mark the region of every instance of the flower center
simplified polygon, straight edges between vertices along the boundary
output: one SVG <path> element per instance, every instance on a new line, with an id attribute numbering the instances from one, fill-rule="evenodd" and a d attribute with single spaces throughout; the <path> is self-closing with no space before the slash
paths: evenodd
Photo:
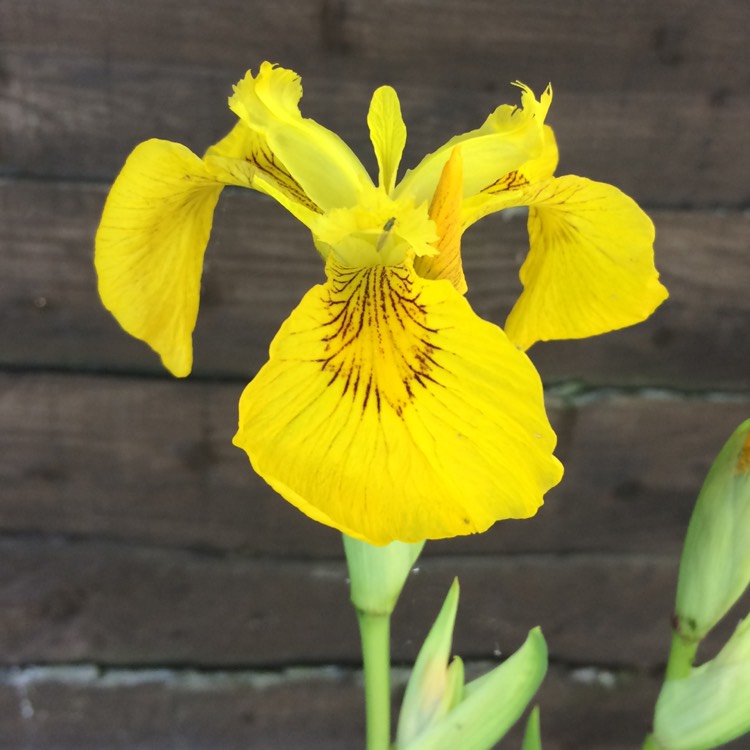
<path id="1" fill-rule="evenodd" d="M 437 251 L 434 245 L 438 238 L 434 222 L 429 219 L 426 203 L 418 206 L 410 196 L 404 196 L 394 200 L 379 189 L 373 187 L 361 191 L 356 204 L 350 207 L 333 209 L 320 217 L 313 231 L 324 252 L 332 252 L 337 261 L 349 267 L 391 266 L 403 263 L 407 256 L 435 255 Z"/>

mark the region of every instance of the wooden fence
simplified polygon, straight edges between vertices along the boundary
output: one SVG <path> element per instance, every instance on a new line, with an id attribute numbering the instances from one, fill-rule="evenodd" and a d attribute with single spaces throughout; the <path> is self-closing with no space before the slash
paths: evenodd
<path id="1" fill-rule="evenodd" d="M 550 117 L 561 149 L 560 171 L 617 184 L 646 207 L 657 225 L 657 262 L 671 299 L 642 326 L 585 341 L 537 345 L 530 353 L 544 377 L 567 477 L 533 521 L 503 523 L 479 537 L 430 544 L 404 594 L 394 625 L 393 643 L 398 685 L 454 574 L 463 582 L 455 646 L 473 672 L 488 668 L 517 647 L 530 627 L 541 624 L 550 648 L 551 670 L 539 695 L 545 750 L 636 749 L 647 732 L 667 653 L 677 558 L 692 504 L 711 459 L 737 424 L 750 415 L 750 215 L 748 0 L 581 0 L 573 4 L 548 0 L 0 0 L 0 710 L 1 750 L 347 750 L 362 746 L 363 716 L 356 626 L 349 609 L 339 537 L 301 516 L 269 491 L 230 442 L 241 388 L 264 361 L 272 333 L 323 271 L 304 229 L 256 193 L 225 191 L 208 252 L 194 375 L 184 382 L 168 378 L 149 349 L 126 336 L 99 304 L 92 264 L 92 239 L 108 187 L 133 145 L 151 136 L 177 140 L 200 152 L 233 125 L 225 98 L 246 69 L 268 59 L 299 71 L 305 87 L 304 112 L 339 132 L 363 157 L 369 154 L 365 116 L 371 91 L 386 82 L 398 88 L 409 132 L 406 165 L 454 134 L 477 126 L 495 105 L 518 98 L 508 83 L 518 78 L 539 91 L 551 80 L 556 91 Z M 481 316 L 501 324 L 520 286 L 516 274 L 526 246 L 524 217 L 490 218 L 466 234 L 464 254 L 472 304 Z"/>

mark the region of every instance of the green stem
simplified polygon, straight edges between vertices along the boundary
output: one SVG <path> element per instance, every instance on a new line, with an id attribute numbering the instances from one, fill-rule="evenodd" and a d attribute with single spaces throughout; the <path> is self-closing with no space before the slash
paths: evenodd
<path id="1" fill-rule="evenodd" d="M 685 639 L 675 630 L 672 635 L 672 642 L 666 672 L 666 679 L 671 680 L 683 679 L 688 676 L 693 665 L 699 644 L 699 641 Z"/>
<path id="2" fill-rule="evenodd" d="M 367 750 L 388 750 L 390 743 L 390 615 L 370 614 L 358 610 L 358 616 L 362 647 L 365 683 Z"/>
<path id="3" fill-rule="evenodd" d="M 688 677 L 693 666 L 700 641 L 685 638 L 675 629 L 672 633 L 672 641 L 666 671 L 666 680 L 679 680 Z M 648 735 L 641 750 L 662 750 L 652 735 Z"/>

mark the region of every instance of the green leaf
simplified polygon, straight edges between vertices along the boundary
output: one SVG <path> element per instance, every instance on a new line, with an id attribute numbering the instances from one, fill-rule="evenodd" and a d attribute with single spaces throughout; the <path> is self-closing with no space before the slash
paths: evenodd
<path id="1" fill-rule="evenodd" d="M 750 616 L 746 616 L 729 640 L 714 659 L 692 670 L 687 677 L 680 679 L 668 679 L 663 686 L 656 706 L 653 736 L 658 746 L 670 750 L 707 750 L 724 744 L 750 731 Z"/>
<path id="2" fill-rule="evenodd" d="M 520 717 L 543 680 L 547 666 L 547 647 L 540 629 L 535 627 L 530 632 L 524 644 L 507 660 L 489 673 L 477 679 L 465 687 L 463 700 L 444 717 L 402 750 L 490 750 L 507 732 Z"/>
<path id="3" fill-rule="evenodd" d="M 430 726 L 440 719 L 461 700 L 463 689 L 463 664 L 459 658 L 448 665 L 459 596 L 458 580 L 454 580 L 442 607 L 419 653 L 405 692 L 398 724 L 396 748 L 406 747 Z"/>
<path id="4" fill-rule="evenodd" d="M 538 706 L 535 706 L 529 716 L 526 727 L 522 750 L 542 750 L 539 711 Z"/>

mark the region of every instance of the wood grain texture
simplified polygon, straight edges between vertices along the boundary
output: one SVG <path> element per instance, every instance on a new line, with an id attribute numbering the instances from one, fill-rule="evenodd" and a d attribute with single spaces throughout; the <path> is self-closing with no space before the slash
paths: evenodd
<path id="1" fill-rule="evenodd" d="M 28 375 L 0 375 L 0 482 L 4 491 L 0 511 L 0 530 L 9 533 L 103 537 L 145 544 L 272 557 L 340 557 L 340 541 L 336 533 L 312 523 L 273 493 L 252 471 L 243 453 L 231 445 L 241 385 L 116 378 Z M 502 523 L 486 534 L 434 544 L 440 554 L 476 553 L 605 551 L 638 553 L 677 552 L 695 499 L 710 462 L 730 433 L 750 412 L 750 399 L 728 398 L 706 401 L 696 398 L 612 396 L 577 403 L 551 399 L 552 420 L 561 440 L 558 452 L 568 471 L 534 521 Z"/>
<path id="2" fill-rule="evenodd" d="M 750 114 L 747 48 L 742 31 L 750 19 L 750 10 L 742 0 L 723 0 L 718 10 L 711 2 L 609 3 L 494 2 L 490 0 L 458 3 L 324 1 L 303 3 L 243 3 L 227 0 L 215 5 L 140 0 L 128 4 L 82 0 L 70 3 L 4 1 L 0 7 L 2 69 L 0 167 L 5 174 L 111 179 L 136 141 L 155 136 L 178 140 L 201 152 L 231 126 L 232 118 L 224 104 L 232 83 L 265 58 L 280 62 L 303 73 L 307 94 L 304 110 L 340 132 L 360 153 L 369 155 L 364 120 L 370 94 L 377 85 L 390 82 L 400 90 L 411 135 L 405 162 L 409 165 L 454 133 L 475 127 L 498 104 L 514 98 L 508 82 L 519 78 L 540 89 L 552 79 L 558 92 L 551 117 L 562 147 L 562 169 L 615 183 L 641 201 L 660 206 L 748 205 L 743 126 Z"/>
<path id="3" fill-rule="evenodd" d="M 0 749 L 5 750 L 109 750 L 126 747 L 135 750 L 216 750 L 217 745 L 223 750 L 348 750 L 361 746 L 363 734 L 362 675 L 355 669 L 338 667 L 265 671 L 127 670 L 80 666 L 71 668 L 41 667 L 0 671 Z M 661 679 L 641 672 L 552 665 L 534 701 L 540 707 L 544 750 L 630 750 L 640 746 L 649 726 Z M 467 680 L 487 672 L 496 662 L 467 662 Z M 394 676 L 396 717 L 407 672 L 398 668 Z M 522 728 L 520 722 L 507 737 L 507 747 L 520 747 Z M 724 746 L 733 750 L 748 750 L 750 743 L 745 738 Z"/>
<path id="4" fill-rule="evenodd" d="M 336 669 L 279 673 L 184 673 L 167 670 L 98 672 L 93 667 L 64 670 L 38 670 L 10 673 L 0 683 L 0 749 L 5 750 L 37 750 L 42 747 L 57 750 L 112 750 L 119 747 L 135 750 L 241 750 L 253 749 L 264 750 L 348 750 L 359 745 L 364 734 L 362 693 L 358 676 L 350 670 Z"/>
<path id="5" fill-rule="evenodd" d="M 103 665 L 191 665 L 205 667 L 272 668 L 304 664 L 344 664 L 360 662 L 356 620 L 349 604 L 344 561 L 289 561 L 222 558 L 190 552 L 105 544 L 17 539 L 0 542 L 0 653 L 5 664 L 90 662 Z M 676 569 L 673 559 L 606 555 L 580 555 L 557 559 L 552 575 L 549 557 L 543 555 L 490 558 L 424 559 L 401 599 L 391 631 L 394 662 L 412 661 L 455 575 L 462 581 L 461 612 L 454 639 L 454 650 L 467 658 L 492 658 L 495 652 L 508 654 L 520 646 L 529 629 L 542 622 L 552 659 L 577 664 L 609 664 L 656 670 L 664 662 L 669 643 L 669 622 L 674 596 Z"/>
<path id="6" fill-rule="evenodd" d="M 739 213 L 653 211 L 658 234 L 655 257 L 672 297 L 643 325 L 587 340 L 536 345 L 530 353 L 547 383 L 574 379 L 590 385 L 660 386 L 689 390 L 700 388 L 750 389 L 750 349 L 742 344 L 750 314 L 750 265 L 746 262 L 750 217 Z M 66 183 L 5 182 L 0 185 L 0 213 L 8 219 L 0 224 L 0 314 L 7 323 L 0 331 L 0 365 L 17 368 L 26 366 L 162 374 L 158 359 L 147 347 L 124 334 L 99 303 L 92 261 L 93 236 L 106 193 L 105 188 Z M 324 280 L 321 264 L 306 230 L 266 198 L 246 190 L 225 193 L 220 200 L 205 268 L 201 311 L 195 336 L 195 372 L 202 376 L 248 378 L 266 361 L 268 345 L 279 326 L 311 286 Z M 470 289 L 468 297 L 478 314 L 501 325 L 520 291 L 518 268 L 528 245 L 524 218 L 517 215 L 508 219 L 501 215 L 488 218 L 466 233 L 463 252 Z"/>
<path id="7" fill-rule="evenodd" d="M 30 750 L 54 746 L 55 750 L 109 750 L 124 747 L 140 750 L 180 750 L 186 746 L 198 750 L 247 750 L 348 750 L 361 746 L 363 734 L 361 674 L 351 669 L 297 670 L 282 672 L 219 672 L 98 670 L 82 667 L 74 669 L 34 669 L 0 674 L 0 747 L 4 750 Z M 632 750 L 644 737 L 659 684 L 655 678 L 640 674 L 552 667 L 538 695 L 546 750 L 596 750 L 605 747 L 615 750 Z M 468 663 L 467 675 L 483 673 L 495 665 L 491 663 Z M 520 747 L 520 728 L 510 735 L 508 747 Z M 402 683 L 406 675 L 399 671 L 394 682 Z"/>
<path id="8" fill-rule="evenodd" d="M 517 100 L 509 81 L 520 79 L 539 91 L 551 80 L 556 91 L 549 118 L 561 147 L 560 170 L 616 184 L 647 207 L 657 226 L 657 264 L 672 296 L 646 324 L 588 340 L 537 345 L 529 353 L 543 376 L 566 475 L 534 520 L 499 524 L 483 536 L 430 543 L 402 598 L 392 631 L 399 686 L 454 574 L 462 586 L 455 647 L 475 674 L 516 649 L 531 626 L 542 624 L 553 662 L 540 696 L 545 750 L 626 750 L 640 746 L 650 720 L 667 651 L 678 554 L 693 502 L 710 462 L 735 426 L 750 415 L 749 167 L 746 132 L 750 114 L 750 4 L 745 0 L 647 0 L 559 3 L 543 0 L 214 0 L 0 0 L 0 750 L 342 750 L 362 746 L 363 724 L 359 652 L 338 533 L 314 524 L 273 494 L 231 442 L 240 390 L 265 361 L 270 340 L 304 293 L 324 277 L 307 232 L 264 196 L 228 189 L 219 203 L 205 269 L 192 379 L 171 381 L 147 346 L 126 336 L 99 304 L 92 264 L 93 237 L 109 184 L 134 144 L 151 136 L 177 140 L 200 153 L 233 125 L 225 99 L 246 69 L 267 58 L 299 71 L 304 81 L 303 111 L 342 135 L 373 170 L 365 118 L 371 91 L 385 82 L 398 88 L 409 133 L 403 166 L 412 165 L 452 135 L 477 126 L 497 104 Z M 470 301 L 480 316 L 501 325 L 519 292 L 518 269 L 528 246 L 523 215 L 490 217 L 470 230 L 463 245 Z M 507 746 L 521 746 L 517 729 Z M 748 612 L 748 594 L 736 611 Z"/>

